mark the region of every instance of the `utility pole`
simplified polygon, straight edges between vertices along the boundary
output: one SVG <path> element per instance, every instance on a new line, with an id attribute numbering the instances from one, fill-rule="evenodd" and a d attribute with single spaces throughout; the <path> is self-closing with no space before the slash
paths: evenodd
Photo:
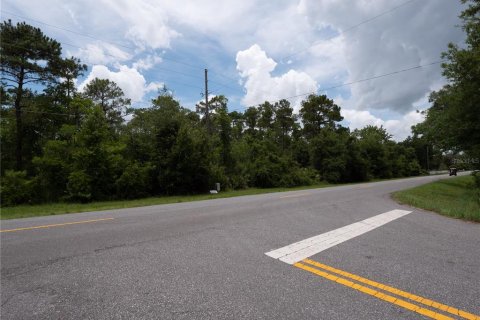
<path id="1" fill-rule="evenodd" d="M 205 118 L 207 129 L 210 133 L 211 129 L 210 131 L 209 113 L 209 109 L 208 92 L 208 71 L 209 70 L 205 69 Z"/>

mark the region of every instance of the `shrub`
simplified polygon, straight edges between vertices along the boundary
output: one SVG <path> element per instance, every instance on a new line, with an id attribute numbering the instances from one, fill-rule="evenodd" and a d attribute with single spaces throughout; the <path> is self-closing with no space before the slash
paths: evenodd
<path id="1" fill-rule="evenodd" d="M 150 164 L 141 164 L 137 162 L 133 162 L 128 165 L 123 172 L 121 176 L 117 179 L 115 183 L 118 197 L 123 198 L 130 199 L 143 197 L 147 196 L 151 194 L 152 176 L 153 166 Z"/>
<path id="2" fill-rule="evenodd" d="M 33 184 L 31 180 L 27 179 L 26 171 L 21 171 L 7 170 L 1 180 L 0 194 L 2 206 L 11 206 L 30 202 L 32 197 L 33 188 Z"/>
<path id="3" fill-rule="evenodd" d="M 68 199 L 74 201 L 87 202 L 91 201 L 92 197 L 92 192 L 91 181 L 90 176 L 83 171 L 77 171 L 72 172 L 69 176 L 67 186 L 68 195 Z"/>

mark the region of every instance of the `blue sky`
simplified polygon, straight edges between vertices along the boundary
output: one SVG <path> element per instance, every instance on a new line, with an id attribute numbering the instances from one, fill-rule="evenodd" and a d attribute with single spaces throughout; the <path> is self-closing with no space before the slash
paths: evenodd
<path id="1" fill-rule="evenodd" d="M 135 0 L 48 0 L 40 1 L 18 0 L 3 0 L 1 11 L 2 20 L 23 21 L 41 28 L 46 34 L 62 43 L 64 54 L 78 57 L 90 67 L 84 77 L 77 80 L 80 91 L 87 82 L 95 77 L 108 78 L 118 83 L 135 106 L 148 106 L 150 100 L 165 83 L 184 107 L 192 108 L 202 99 L 204 68 L 209 69 L 209 88 L 212 95 L 224 94 L 229 100 L 229 110 L 240 110 L 267 100 L 273 101 L 311 92 L 325 93 L 342 107 L 345 123 L 353 129 L 369 124 L 382 125 L 398 140 L 405 138 L 410 132 L 410 126 L 422 120 L 422 116 L 415 110 L 428 108 L 428 94 L 445 84 L 439 63 L 369 81 L 356 81 L 438 61 L 449 42 L 461 44 L 464 38 L 458 17 L 462 9 L 461 1 L 451 0 L 318 0 L 272 1 L 248 0 L 239 1 Z M 289 99 L 297 110 L 303 97 Z M 329 88 L 350 82 L 355 83 L 324 91 Z"/>

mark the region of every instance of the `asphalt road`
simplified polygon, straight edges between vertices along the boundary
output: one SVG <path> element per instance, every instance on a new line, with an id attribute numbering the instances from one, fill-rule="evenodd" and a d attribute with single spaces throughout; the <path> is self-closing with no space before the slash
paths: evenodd
<path id="1" fill-rule="evenodd" d="M 359 290 L 267 256 L 266 252 L 396 209 L 408 210 L 413 212 L 310 257 L 314 261 L 474 314 L 480 315 L 480 225 L 453 219 L 398 204 L 389 198 L 391 192 L 445 177 L 416 178 L 346 186 L 128 209 L 1 221 L 1 319 L 376 319 L 426 319 L 421 314 Z M 463 319 L 446 312 L 442 313 L 451 317 Z"/>

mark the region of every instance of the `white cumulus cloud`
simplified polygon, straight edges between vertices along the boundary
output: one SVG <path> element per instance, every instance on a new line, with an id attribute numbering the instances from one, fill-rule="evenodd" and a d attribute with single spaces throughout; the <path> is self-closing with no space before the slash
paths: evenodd
<path id="1" fill-rule="evenodd" d="M 123 91 L 126 97 L 131 99 L 133 103 L 142 101 L 143 97 L 148 93 L 162 88 L 163 84 L 161 83 L 153 82 L 147 83 L 144 77 L 137 69 L 122 65 L 118 66 L 118 71 L 113 71 L 103 65 L 95 65 L 88 76 L 79 86 L 79 90 L 81 91 L 85 88 L 86 84 L 93 80 L 94 78 L 107 79 L 115 82 Z"/>
<path id="2" fill-rule="evenodd" d="M 131 40 L 140 48 L 169 48 L 172 40 L 180 36 L 180 33 L 173 29 L 169 24 L 169 16 L 164 7 L 155 1 L 141 1 L 119 0 L 103 0 L 104 4 L 111 10 L 117 14 L 120 18 L 128 27 L 124 36 Z"/>
<path id="3" fill-rule="evenodd" d="M 132 67 L 139 70 L 148 70 L 152 68 L 155 65 L 163 61 L 161 57 L 156 55 L 149 55 L 144 58 L 140 59 L 133 63 Z"/>
<path id="4" fill-rule="evenodd" d="M 416 124 L 421 122 L 424 120 L 424 116 L 420 113 L 416 111 L 411 111 L 403 115 L 398 119 L 384 120 L 375 116 L 368 111 L 364 110 L 346 109 L 342 109 L 341 113 L 351 130 L 363 128 L 368 125 L 372 125 L 378 127 L 382 126 L 392 135 L 394 140 L 401 141 L 411 135 L 411 127 Z"/>
<path id="5" fill-rule="evenodd" d="M 104 65 L 128 60 L 131 59 L 131 55 L 115 46 L 106 42 L 97 41 L 97 42 L 88 44 L 83 48 L 79 49 L 74 55 L 80 58 L 84 62 L 90 64 L 100 64 Z"/>
<path id="6" fill-rule="evenodd" d="M 268 57 L 265 51 L 263 51 L 259 45 L 255 44 L 249 48 L 238 52 L 236 56 L 237 68 L 241 77 L 245 78 L 244 87 L 246 91 L 245 97 L 243 98 L 242 103 L 247 106 L 259 104 L 265 101 L 275 101 L 286 98 L 317 91 L 317 84 L 315 80 L 306 73 L 291 70 L 279 76 L 271 76 L 277 64 L 274 60 Z M 304 97 L 298 97 L 291 100 L 291 104 L 298 107 L 299 103 Z"/>

